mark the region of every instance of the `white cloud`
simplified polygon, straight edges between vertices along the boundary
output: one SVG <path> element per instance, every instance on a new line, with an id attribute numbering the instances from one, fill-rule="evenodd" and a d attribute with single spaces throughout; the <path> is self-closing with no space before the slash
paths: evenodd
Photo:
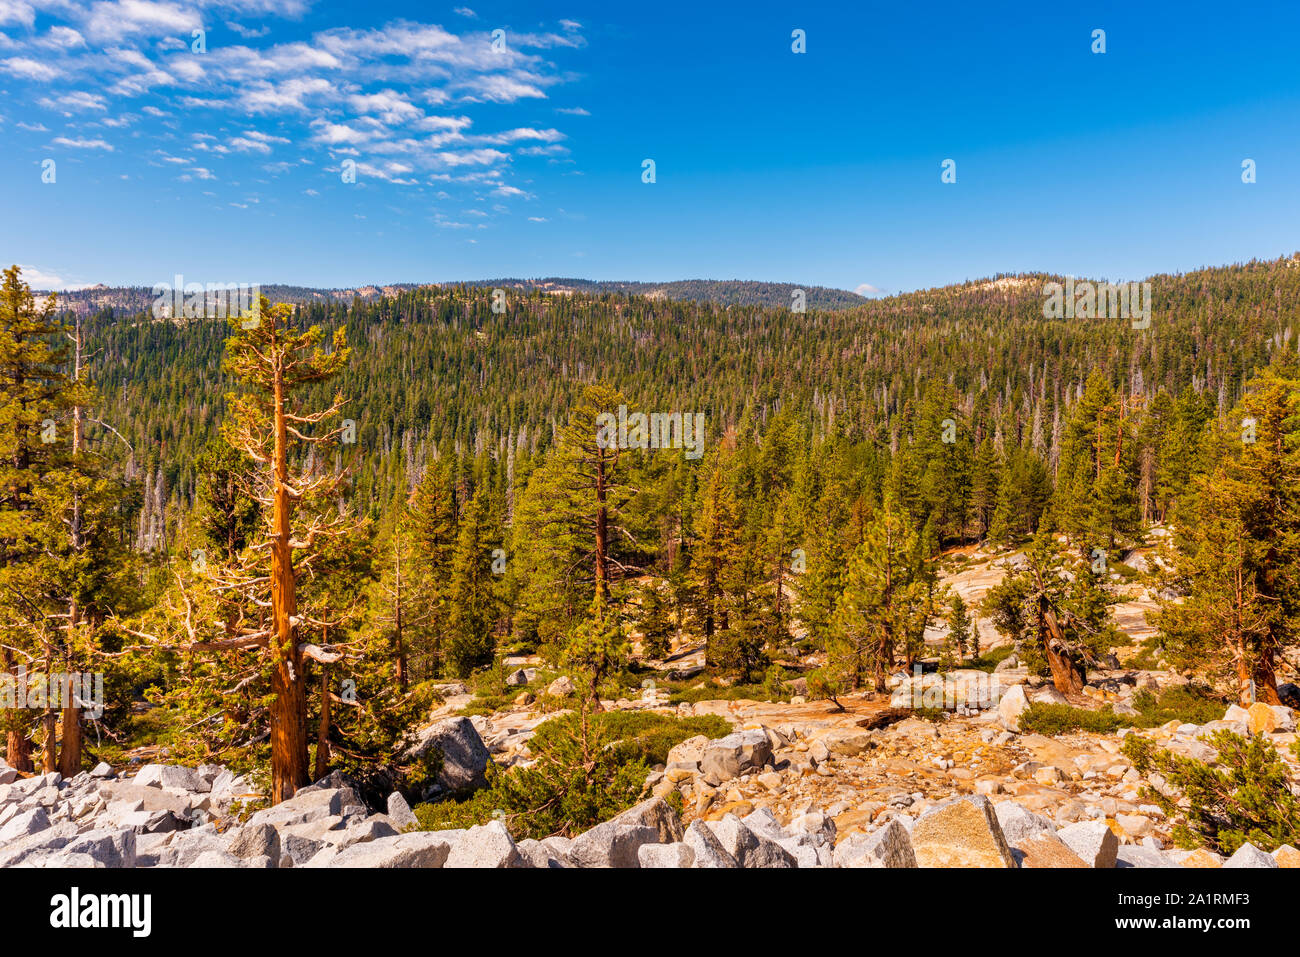
<path id="1" fill-rule="evenodd" d="M 102 139 L 70 138 L 61 136 L 54 138 L 53 143 L 67 148 L 86 149 L 100 149 L 109 152 L 114 151 L 114 147 Z"/>
<path id="2" fill-rule="evenodd" d="M 83 282 L 67 280 L 54 273 L 29 264 L 19 264 L 22 280 L 34 289 L 60 291 L 83 288 L 89 284 Z"/>
<path id="3" fill-rule="evenodd" d="M 266 42 L 279 28 L 261 19 L 302 17 L 312 4 L 305 0 L 0 0 L 0 22 L 28 26 L 26 36 L 0 32 L 0 74 L 43 89 L 17 91 L 20 97 L 68 117 L 99 114 L 98 119 L 54 141 L 69 148 L 133 151 L 171 140 L 175 151 L 192 153 L 213 167 L 188 167 L 187 178 L 212 176 L 237 185 L 241 171 L 282 171 L 282 164 L 241 162 L 240 173 L 220 165 L 273 154 L 278 143 L 316 151 L 314 160 L 326 169 L 344 155 L 365 156 L 378 179 L 418 185 L 445 182 L 514 197 L 530 195 L 504 181 L 513 154 L 544 156 L 566 153 L 563 131 L 502 120 L 508 105 L 546 97 L 549 89 L 572 76 L 540 52 L 585 45 L 575 20 L 533 33 L 511 33 L 508 54 L 494 53 L 487 26 L 466 24 L 457 29 L 400 18 L 378 26 L 318 28 L 291 42 Z M 208 29 L 208 51 L 199 57 L 190 51 L 190 30 Z M 198 140 L 177 125 L 183 115 L 186 125 L 221 134 Z M 560 115 L 587 115 L 575 107 L 558 110 Z M 475 11 L 459 7 L 457 14 L 473 20 Z"/>
<path id="4" fill-rule="evenodd" d="M 16 57 L 0 61 L 0 70 L 20 78 L 41 81 L 46 81 L 54 79 L 62 75 L 62 70 L 43 62 L 23 57 Z"/>
<path id="5" fill-rule="evenodd" d="M 422 116 L 422 112 L 404 96 L 390 89 L 370 94 L 354 94 L 348 98 L 349 105 L 359 113 L 376 114 L 385 124 L 399 124 Z"/>
<path id="6" fill-rule="evenodd" d="M 192 30 L 203 28 L 202 20 L 197 11 L 185 9 L 174 3 L 145 0 L 102 0 L 91 5 L 89 18 L 85 22 L 86 32 L 94 39 L 101 42 L 115 42 L 127 37 L 142 35 L 148 37 L 183 34 L 188 35 Z"/>
<path id="7" fill-rule="evenodd" d="M 34 26 L 35 11 L 32 5 L 21 0 L 0 0 L 0 25 L 8 23 L 17 23 L 29 27 Z"/>
<path id="8" fill-rule="evenodd" d="M 53 26 L 45 36 L 45 41 L 51 45 L 62 48 L 86 47 L 85 39 L 77 30 L 63 26 Z"/>
<path id="9" fill-rule="evenodd" d="M 254 39 L 262 37 L 270 32 L 270 26 L 264 26 L 260 28 L 250 28 L 233 21 L 227 21 L 225 25 L 230 30 L 245 39 Z"/>

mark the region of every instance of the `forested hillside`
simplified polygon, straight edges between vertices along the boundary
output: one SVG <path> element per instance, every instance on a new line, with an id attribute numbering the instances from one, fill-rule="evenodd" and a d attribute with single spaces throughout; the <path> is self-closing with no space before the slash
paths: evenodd
<path id="1" fill-rule="evenodd" d="M 807 308 L 836 309 L 859 305 L 866 301 L 862 296 L 843 290 L 817 286 L 737 280 L 685 280 L 662 283 L 605 281 L 552 278 L 535 279 L 490 279 L 428 284 L 390 283 L 344 288 L 323 289 L 275 283 L 260 285 L 260 291 L 272 301 L 293 303 L 370 301 L 420 289 L 455 289 L 459 287 L 487 290 L 501 288 L 526 294 L 537 291 L 553 295 L 617 293 L 667 299 L 733 305 L 788 307 L 794 303 L 795 290 L 802 290 Z M 83 316 L 106 310 L 128 315 L 149 310 L 157 297 L 152 287 L 108 287 L 103 284 L 59 293 L 61 309 Z M 51 292 L 36 290 L 37 297 L 46 298 Z M 174 277 L 166 277 L 166 283 L 174 282 Z"/>
<path id="2" fill-rule="evenodd" d="M 93 724 L 98 751 L 155 740 L 179 756 L 269 769 L 276 801 L 333 766 L 362 774 L 392 759 L 401 736 L 448 677 L 503 684 L 502 655 L 533 652 L 575 681 L 565 693 L 585 708 L 639 681 L 636 661 L 662 660 L 687 636 L 703 641 L 709 672 L 743 683 L 785 680 L 777 660 L 812 654 L 811 691 L 832 701 L 861 688 L 885 689 L 889 672 L 925 656 L 925 630 L 945 621 L 960 660 L 972 613 L 993 621 L 1062 692 L 1078 693 L 1088 666 L 1124 643 L 1105 614 L 1116 598 L 1110 568 L 1158 522 L 1178 530 L 1160 584 L 1172 601 L 1160 617 L 1162 653 L 1195 666 L 1214 685 L 1269 701 L 1296 636 L 1300 546 L 1300 399 L 1295 336 L 1300 270 L 1284 259 L 1152 278 L 1152 321 L 1043 318 L 1043 276 L 1008 277 L 898 296 L 836 311 L 712 305 L 622 294 L 511 294 L 495 313 L 490 289 L 426 287 L 372 300 L 264 307 L 253 321 L 163 320 L 102 310 L 75 325 L 32 299 L 16 269 L 7 271 L 2 310 L 5 664 L 107 672 L 107 713 Z M 976 542 L 1026 548 L 1023 564 L 977 610 L 961 606 L 939 581 L 945 549 Z M 23 768 L 35 747 L 73 773 L 85 758 L 78 707 L 61 717 L 8 712 L 8 763 Z"/>

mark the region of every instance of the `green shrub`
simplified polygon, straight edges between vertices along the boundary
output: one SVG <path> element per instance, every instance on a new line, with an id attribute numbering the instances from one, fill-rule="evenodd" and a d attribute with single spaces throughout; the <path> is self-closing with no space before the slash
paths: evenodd
<path id="1" fill-rule="evenodd" d="M 1300 844 L 1300 801 L 1292 792 L 1288 769 L 1277 750 L 1260 734 L 1247 739 L 1230 732 L 1218 731 L 1208 741 L 1218 752 L 1218 760 L 1212 764 L 1155 747 L 1149 739 L 1129 734 L 1121 750 L 1145 778 L 1155 771 L 1164 779 L 1160 790 L 1145 784 L 1140 791 L 1142 798 L 1158 805 L 1175 824 L 1173 839 L 1182 847 L 1205 845 L 1222 854 L 1231 854 L 1247 841 L 1268 852 L 1285 843 Z"/>
<path id="2" fill-rule="evenodd" d="M 1010 656 L 1014 651 L 1014 645 L 1006 644 L 992 649 L 980 655 L 962 666 L 963 668 L 979 670 L 992 673 L 997 665 Z"/>
<path id="3" fill-rule="evenodd" d="M 1114 732 L 1131 721 L 1118 715 L 1108 706 L 1096 711 L 1061 704 L 1032 703 L 1021 715 L 1019 725 L 1022 732 L 1052 736 L 1080 730 L 1105 734 Z"/>
<path id="4" fill-rule="evenodd" d="M 1200 725 L 1222 718 L 1226 702 L 1206 689 L 1188 685 L 1163 689 L 1158 695 L 1146 690 L 1140 691 L 1134 697 L 1132 704 L 1141 714 L 1133 720 L 1134 726 L 1157 727 L 1174 720 Z"/>
<path id="5" fill-rule="evenodd" d="M 670 704 L 674 705 L 685 702 L 693 704 L 705 700 L 733 700 L 782 701 L 783 697 L 774 697 L 771 687 L 763 683 L 747 684 L 738 683 L 730 686 L 719 686 L 706 681 L 705 687 L 680 687 L 674 690 L 670 685 Z"/>
<path id="6" fill-rule="evenodd" d="M 948 720 L 949 714 L 944 708 L 923 707 L 912 709 L 914 716 L 920 719 L 937 723 Z"/>
<path id="7" fill-rule="evenodd" d="M 715 738 L 731 733 L 732 725 L 722 717 L 715 715 L 681 718 L 650 711 L 610 711 L 591 716 L 591 720 L 610 746 L 619 751 L 627 761 L 640 760 L 651 766 L 666 762 L 668 750 L 680 742 L 697 735 Z M 569 731 L 568 725 L 577 716 L 569 715 L 540 724 L 528 746 L 533 752 L 550 747 L 553 740 Z"/>
<path id="8" fill-rule="evenodd" d="M 716 715 L 681 719 L 653 712 L 621 711 L 590 714 L 572 713 L 543 722 L 528 745 L 536 760 L 532 765 L 502 772 L 490 765 L 487 786 L 465 800 L 418 805 L 416 814 L 422 829 L 431 830 L 479 825 L 496 818 L 503 821 L 516 839 L 578 834 L 620 812 L 643 798 L 644 782 L 652 765 L 665 762 L 668 751 L 677 743 L 699 734 L 717 738 L 732 731 L 729 723 Z"/>

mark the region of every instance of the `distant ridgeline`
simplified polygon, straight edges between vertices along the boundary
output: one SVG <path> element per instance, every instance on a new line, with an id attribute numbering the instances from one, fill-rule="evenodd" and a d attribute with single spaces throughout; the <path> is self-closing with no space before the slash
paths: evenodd
<path id="1" fill-rule="evenodd" d="M 1001 456 L 1031 449 L 1054 476 L 1066 422 L 1091 373 L 1098 371 L 1134 410 L 1165 397 L 1196 395 L 1209 410 L 1231 410 L 1250 375 L 1279 348 L 1295 349 L 1300 270 L 1287 259 L 1149 277 L 1149 325 L 1138 329 L 1130 319 L 1065 317 L 1045 308 L 1045 288 L 1062 277 L 1035 275 L 995 278 L 868 301 L 838 290 L 807 289 L 807 313 L 792 312 L 786 304 L 792 285 L 752 283 L 595 283 L 558 279 L 339 291 L 263 286 L 269 299 L 301 302 L 302 323 L 345 328 L 354 355 L 345 372 L 329 386 L 346 396 L 362 459 L 352 503 L 375 512 L 439 454 L 514 464 L 550 446 L 584 384 L 603 380 L 620 390 L 634 409 L 703 412 L 706 420 L 705 459 L 730 430 L 759 436 L 778 410 L 795 419 L 807 442 L 852 441 L 887 459 L 910 447 L 925 418 L 954 421 L 952 440 L 968 451 L 990 438 Z M 93 376 L 106 400 L 100 414 L 133 444 L 133 474 L 147 479 L 147 494 L 186 506 L 194 491 L 194 460 L 218 427 L 232 382 L 220 370 L 227 325 L 219 320 L 155 321 L 149 314 L 152 290 L 95 290 L 60 294 L 60 302 L 92 308 L 85 329 Z M 493 311 L 492 288 L 507 289 L 505 312 Z"/>
<path id="2" fill-rule="evenodd" d="M 278 284 L 261 285 L 261 291 L 274 302 L 302 303 L 335 301 L 372 300 L 423 288 L 499 288 L 523 292 L 538 291 L 551 295 L 616 293 L 732 305 L 790 307 L 796 290 L 803 290 L 807 308 L 837 309 L 860 305 L 868 300 L 850 291 L 817 286 L 749 281 L 684 280 L 664 283 L 597 281 L 569 278 L 477 280 L 432 284 L 403 283 L 335 289 L 324 289 Z M 158 297 L 152 287 L 112 287 L 99 285 L 89 288 L 60 292 L 57 300 L 69 311 L 82 316 L 110 308 L 119 313 L 132 314 L 148 310 Z M 35 291 L 40 296 L 49 296 L 49 291 Z"/>

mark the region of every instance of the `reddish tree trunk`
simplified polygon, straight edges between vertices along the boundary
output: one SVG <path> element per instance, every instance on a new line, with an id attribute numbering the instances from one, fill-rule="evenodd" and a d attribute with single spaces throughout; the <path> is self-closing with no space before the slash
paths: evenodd
<path id="1" fill-rule="evenodd" d="M 287 485 L 287 426 L 284 407 L 284 385 L 281 372 L 277 368 L 274 383 L 274 426 L 275 430 L 274 477 L 271 552 L 271 598 L 272 634 L 269 641 L 274 665 L 271 684 L 273 697 L 270 709 L 271 737 L 271 803 L 277 804 L 293 796 L 297 789 L 308 784 L 308 746 L 305 726 L 306 704 L 302 656 L 298 648 L 292 619 L 296 611 L 296 585 L 292 559 L 291 536 L 292 495 Z"/>
<path id="2" fill-rule="evenodd" d="M 64 778 L 72 778 L 80 771 L 82 756 L 82 732 L 80 720 L 80 709 L 73 704 L 73 697 L 80 683 L 70 678 L 65 681 L 66 692 L 65 705 L 62 714 L 62 739 L 59 764 L 59 771 Z"/>
<path id="3" fill-rule="evenodd" d="M 1271 705 L 1278 705 L 1282 703 L 1277 691 L 1277 685 L 1274 654 L 1271 644 L 1267 644 L 1262 649 L 1256 662 L 1253 673 L 1255 698 L 1259 702 Z"/>
<path id="4" fill-rule="evenodd" d="M 1040 614 L 1044 629 L 1042 636 L 1044 650 L 1052 675 L 1055 689 L 1065 695 L 1080 695 L 1086 681 L 1086 672 L 1066 644 L 1060 630 L 1059 624 L 1045 597 L 1040 597 Z"/>

